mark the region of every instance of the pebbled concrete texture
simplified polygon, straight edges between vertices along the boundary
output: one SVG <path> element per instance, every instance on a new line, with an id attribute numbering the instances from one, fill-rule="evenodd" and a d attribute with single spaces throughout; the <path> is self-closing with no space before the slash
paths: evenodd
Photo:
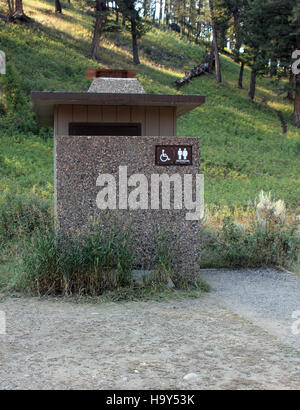
<path id="1" fill-rule="evenodd" d="M 102 78 L 95 78 L 92 83 L 88 91 L 88 92 L 101 93 L 121 93 L 144 94 L 145 91 L 139 82 L 136 78 L 106 78 L 100 77 Z"/>
<path id="2" fill-rule="evenodd" d="M 202 226 L 199 220 L 190 220 L 189 214 L 196 211 L 186 205 L 185 192 L 187 184 L 183 183 L 187 175 L 192 179 L 192 197 L 196 199 L 196 192 L 198 188 L 197 177 L 199 173 L 200 161 L 200 142 L 198 138 L 180 137 L 172 137 L 84 136 L 56 136 L 56 175 L 55 192 L 57 216 L 61 232 L 68 235 L 75 234 L 79 231 L 89 228 L 92 220 L 100 224 L 102 228 L 110 230 L 113 223 L 117 223 L 125 230 L 130 227 L 135 245 L 135 254 L 139 269 L 154 269 L 158 237 L 163 234 L 163 239 L 172 250 L 176 272 L 181 275 L 199 271 L 200 255 L 200 246 Z M 156 146 L 175 146 L 179 145 L 192 147 L 193 156 L 191 165 L 181 166 L 156 166 Z M 99 209 L 96 200 L 103 187 L 98 181 L 99 176 L 108 175 L 115 178 L 116 198 L 115 209 Z M 139 184 L 127 186 L 132 175 L 139 175 L 146 180 L 143 198 L 146 198 L 147 206 L 127 207 L 130 200 L 130 196 L 134 189 L 139 189 Z M 175 184 L 170 183 L 170 188 L 152 182 L 153 176 L 179 177 L 182 190 L 181 199 L 185 198 L 181 208 L 175 205 Z M 166 199 L 170 195 L 170 208 L 162 205 L 162 190 Z M 152 197 L 159 197 L 159 207 L 152 207 Z M 127 177 L 120 175 L 120 167 L 126 167 Z M 136 201 L 140 201 L 142 195 L 137 194 Z"/>
<path id="3" fill-rule="evenodd" d="M 292 331 L 292 325 L 296 326 L 295 322 L 296 318 L 291 317 L 293 312 L 298 311 L 300 320 L 300 278 L 295 275 L 286 273 L 273 269 L 255 269 L 233 270 L 225 269 L 227 270 L 201 270 L 201 276 L 212 286 L 211 295 L 220 303 L 234 312 L 250 320 L 264 329 L 277 337 L 282 341 L 296 348 L 300 349 L 300 322 L 298 328 L 299 334 L 295 335 Z"/>

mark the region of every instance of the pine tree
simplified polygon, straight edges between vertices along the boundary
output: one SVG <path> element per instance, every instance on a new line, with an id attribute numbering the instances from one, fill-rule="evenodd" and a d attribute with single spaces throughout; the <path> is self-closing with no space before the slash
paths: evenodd
<path id="1" fill-rule="evenodd" d="M 62 13 L 62 9 L 61 5 L 60 0 L 55 0 L 55 12 L 58 13 Z"/>
<path id="2" fill-rule="evenodd" d="M 158 22 L 160 26 L 162 24 L 163 12 L 163 0 L 159 0 L 159 17 Z"/>
<path id="3" fill-rule="evenodd" d="M 217 39 L 215 13 L 213 0 L 209 0 L 209 4 L 211 21 L 213 39 L 212 44 L 213 42 L 213 49 L 215 60 L 216 76 L 216 80 L 218 83 L 222 82 L 219 53 Z"/>
<path id="4" fill-rule="evenodd" d="M 250 10 L 247 14 L 246 26 L 251 29 L 247 39 L 247 44 L 250 44 L 256 48 L 253 52 L 253 56 L 255 56 L 255 62 L 263 74 L 270 70 L 269 61 L 273 62 L 273 66 L 276 66 L 276 72 L 273 68 L 273 75 L 280 79 L 284 75 L 291 70 L 292 58 L 292 54 L 295 49 L 300 49 L 300 4 L 292 0 L 267 0 L 262 3 L 257 0 L 253 0 L 249 2 Z M 294 125 L 300 128 L 300 76 L 298 73 L 290 82 L 290 86 L 294 86 L 295 99 L 294 100 L 294 112 L 293 121 Z"/>
<path id="5" fill-rule="evenodd" d="M 125 18 L 130 24 L 130 28 L 132 39 L 132 48 L 133 60 L 134 64 L 140 64 L 139 56 L 138 43 L 138 39 L 144 34 L 146 30 L 146 26 L 144 25 L 137 8 L 139 1 L 133 0 L 117 0 L 117 3 Z"/>
<path id="6" fill-rule="evenodd" d="M 232 49 L 233 54 L 235 62 L 240 63 L 240 69 L 238 81 L 238 87 L 243 89 L 243 77 L 244 71 L 245 61 L 240 51 L 244 41 L 243 36 L 243 28 L 245 25 L 245 9 L 248 4 L 248 0 L 222 0 L 223 6 L 227 13 L 232 27 L 233 42 Z"/>
<path id="7" fill-rule="evenodd" d="M 100 56 L 99 52 L 100 48 L 100 40 L 103 29 L 107 16 L 108 9 L 106 5 L 106 1 L 104 0 L 95 0 L 97 1 L 89 2 L 94 7 L 95 13 L 95 20 L 93 37 L 91 49 L 91 58 L 96 60 L 100 60 Z"/>
<path id="8" fill-rule="evenodd" d="M 294 40 L 294 45 L 295 49 L 300 50 L 300 3 L 295 4 L 292 10 L 292 14 L 290 20 L 292 27 L 291 26 L 292 32 L 292 36 Z M 300 73 L 295 76 L 295 95 L 294 110 L 293 123 L 296 127 L 300 128 Z"/>
<path id="9" fill-rule="evenodd" d="M 145 17 L 149 17 L 151 12 L 151 0 L 143 0 L 143 16 Z"/>
<path id="10" fill-rule="evenodd" d="M 180 32 L 181 38 L 183 37 L 185 32 L 186 18 L 186 0 L 172 0 L 171 2 L 172 18 L 173 21 L 180 25 Z"/>
<path id="11" fill-rule="evenodd" d="M 251 68 L 251 75 L 250 86 L 248 96 L 249 100 L 254 100 L 256 88 L 256 80 L 258 75 L 265 74 L 268 70 L 269 56 L 268 47 L 269 49 L 268 39 L 269 41 L 268 33 L 270 22 L 266 17 L 265 12 L 265 3 L 258 0 L 249 0 L 245 8 L 243 31 L 243 36 L 245 48 L 243 58 L 244 56 L 245 61 Z"/>
<path id="12" fill-rule="evenodd" d="M 21 21 L 26 22 L 30 22 L 31 20 L 24 12 L 23 5 L 23 1 L 21 0 L 7 0 L 8 8 L 8 21 L 13 22 L 18 20 Z"/>
<path id="13" fill-rule="evenodd" d="M 168 27 L 170 19 L 171 15 L 171 0 L 165 0 L 165 12 L 164 10 L 165 18 L 165 23 Z"/>
<path id="14" fill-rule="evenodd" d="M 188 37 L 190 38 L 193 34 L 195 32 L 196 26 L 197 13 L 196 8 L 196 1 L 194 0 L 188 0 L 187 4 L 188 6 L 187 15 L 188 13 Z"/>
<path id="15" fill-rule="evenodd" d="M 227 3 L 223 0 L 213 0 L 214 13 L 215 21 L 215 26 L 217 37 L 218 43 L 218 47 L 219 51 L 223 51 L 226 46 L 227 40 L 227 35 L 229 27 L 229 23 L 231 16 L 227 11 L 226 4 Z"/>

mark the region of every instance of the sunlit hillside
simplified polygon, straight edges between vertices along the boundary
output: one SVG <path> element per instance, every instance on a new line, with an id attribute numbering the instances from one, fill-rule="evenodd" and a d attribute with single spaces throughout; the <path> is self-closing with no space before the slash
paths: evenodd
<path id="1" fill-rule="evenodd" d="M 285 199 L 290 209 L 296 209 L 300 196 L 300 131 L 291 125 L 292 105 L 277 95 L 275 86 L 269 78 L 259 78 L 255 102 L 251 103 L 247 98 L 249 79 L 249 69 L 245 71 L 244 90 L 239 90 L 236 86 L 239 68 L 227 55 L 221 57 L 223 83 L 217 84 L 213 75 L 205 75 L 194 80 L 188 85 L 177 91 L 174 81 L 195 65 L 201 62 L 206 52 L 205 47 L 180 39 L 178 34 L 153 28 L 139 41 L 141 62 L 138 78 L 148 93 L 168 93 L 203 94 L 207 96 L 206 104 L 179 119 L 178 135 L 201 137 L 202 153 L 201 171 L 205 174 L 205 200 L 209 207 L 221 208 L 225 206 L 236 209 L 241 214 L 246 211 L 249 200 L 253 200 L 260 190 L 272 191 L 275 197 Z M 88 58 L 92 34 L 93 18 L 69 5 L 63 11 L 63 15 L 55 15 L 53 1 L 24 0 L 25 12 L 35 21 L 30 25 L 20 25 L 0 23 L 0 49 L 6 53 L 8 61 L 12 62 L 18 71 L 22 80 L 21 86 L 28 97 L 31 90 L 82 91 L 87 89 L 90 81 L 85 78 L 86 69 L 95 67 L 134 68 L 132 64 L 130 33 L 122 28 L 119 32 L 105 33 L 101 46 L 101 62 L 98 64 Z M 2 196 L 11 193 L 34 193 L 51 200 L 53 194 L 52 139 L 44 140 L 39 135 L 10 134 L 0 135 L 0 161 L 1 165 L 0 190 Z M 276 111 L 281 110 L 289 130 L 284 134 Z M 6 1 L 0 1 L 0 8 L 5 11 Z"/>

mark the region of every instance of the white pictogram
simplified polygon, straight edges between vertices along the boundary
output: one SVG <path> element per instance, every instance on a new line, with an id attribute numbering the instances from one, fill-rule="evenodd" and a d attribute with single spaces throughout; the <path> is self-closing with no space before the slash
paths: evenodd
<path id="1" fill-rule="evenodd" d="M 170 159 L 167 154 L 166 154 L 164 149 L 162 149 L 162 153 L 160 157 L 160 161 L 163 162 L 170 161 Z"/>
<path id="2" fill-rule="evenodd" d="M 181 148 L 179 148 L 178 153 L 178 159 L 181 160 L 182 158 L 183 152 Z"/>
<path id="3" fill-rule="evenodd" d="M 188 151 L 186 147 L 183 148 L 183 149 L 180 147 L 177 152 L 178 159 L 175 161 L 178 163 L 186 163 L 184 164 L 190 163 L 190 160 L 186 158 L 188 158 Z"/>
<path id="4" fill-rule="evenodd" d="M 186 160 L 188 156 L 188 152 L 186 148 L 184 148 L 183 153 L 183 159 Z"/>

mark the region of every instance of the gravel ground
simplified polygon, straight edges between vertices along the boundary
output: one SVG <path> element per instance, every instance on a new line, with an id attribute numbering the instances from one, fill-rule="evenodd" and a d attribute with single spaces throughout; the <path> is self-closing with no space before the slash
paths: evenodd
<path id="1" fill-rule="evenodd" d="M 213 291 L 198 299 L 158 302 L 134 302 L 119 304 L 109 303 L 101 305 L 83 303 L 77 304 L 55 299 L 41 300 L 37 298 L 1 298 L 0 309 L 7 314 L 7 334 L 0 336 L 0 388 L 5 389 L 204 389 L 300 389 L 300 351 L 280 340 L 273 331 L 248 317 L 251 308 L 254 317 L 262 317 L 268 322 L 273 318 L 269 306 L 273 306 L 272 301 L 267 299 L 274 299 L 274 291 L 270 290 L 273 282 L 278 283 L 275 294 L 281 301 L 281 291 L 292 300 L 298 281 L 272 271 L 222 272 L 203 272 L 213 284 Z M 288 309 L 275 308 L 277 320 L 283 321 L 286 316 L 290 318 L 289 309 L 295 307 L 290 299 Z M 267 287 L 262 297 L 261 287 Z M 184 379 L 190 372 L 196 375 Z M 254 283 L 255 274 L 259 283 Z"/>
<path id="2" fill-rule="evenodd" d="M 252 270 L 203 270 L 201 274 L 212 285 L 212 296 L 216 297 L 219 303 L 223 303 L 224 306 L 244 317 L 280 338 L 283 342 L 287 343 L 300 350 L 300 334 L 294 336 L 291 327 L 295 320 L 292 316 L 292 312 L 298 310 L 300 320 L 300 278 L 289 274 L 270 269 L 263 269 Z"/>

